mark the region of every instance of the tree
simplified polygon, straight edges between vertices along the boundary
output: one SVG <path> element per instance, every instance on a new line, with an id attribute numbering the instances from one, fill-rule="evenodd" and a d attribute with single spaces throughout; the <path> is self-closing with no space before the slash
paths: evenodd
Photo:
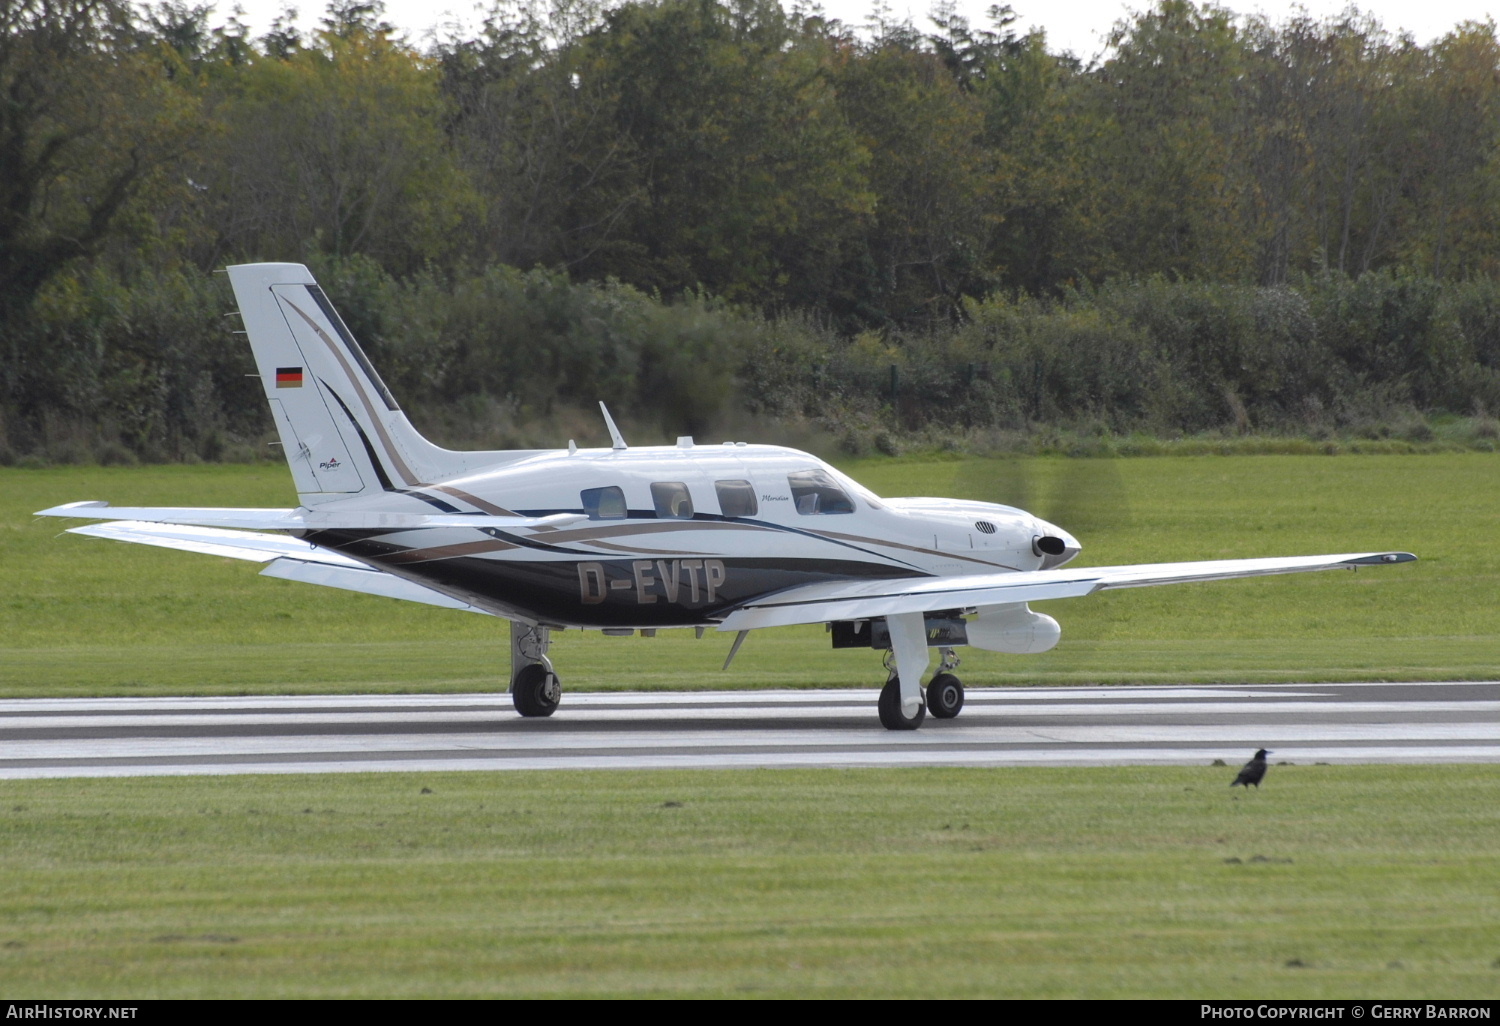
<path id="1" fill-rule="evenodd" d="M 1411 208 L 1401 231 L 1400 253 L 1404 261 L 1436 277 L 1493 274 L 1500 266 L 1500 180 L 1495 176 L 1500 168 L 1500 44 L 1496 40 L 1494 23 L 1462 25 L 1425 50 L 1424 75 L 1407 86 L 1416 93 L 1411 125 L 1413 154 L 1421 165 L 1412 177 Z"/>
<path id="2" fill-rule="evenodd" d="M 665 0 L 657 4 L 631 3 L 611 11 L 589 42 L 604 93 L 612 98 L 612 125 L 607 135 L 632 152 L 631 170 L 636 189 L 619 220 L 619 234 L 633 243 L 581 263 L 580 270 L 595 277 L 614 274 L 642 286 L 671 293 L 698 285 L 732 300 L 813 305 L 831 289 L 851 232 L 872 207 L 862 174 L 867 157 L 842 117 L 825 65 L 830 48 L 837 43 L 807 23 L 793 24 L 774 0 Z"/>
<path id="3" fill-rule="evenodd" d="M 213 83 L 213 111 L 223 130 L 195 177 L 209 185 L 220 252 L 242 257 L 289 259 L 315 251 L 340 256 L 363 253 L 399 273 L 453 253 L 455 230 L 473 205 L 468 182 L 451 158 L 442 130 L 447 111 L 434 67 L 387 34 L 388 26 L 378 22 L 379 4 L 333 4 L 314 43 L 283 56 L 259 55 Z"/>
<path id="4" fill-rule="evenodd" d="M 863 276 L 862 313 L 866 322 L 931 323 L 949 320 L 956 314 L 963 295 L 983 293 L 986 285 L 984 262 L 994 221 L 990 192 L 994 181 L 994 155 L 983 147 L 984 111 L 973 90 L 985 66 L 965 63 L 961 49 L 949 46 L 945 54 L 899 38 L 872 44 L 862 52 L 844 54 L 835 67 L 840 106 L 870 159 L 867 175 L 876 201 L 861 237 L 868 270 Z"/>
<path id="5" fill-rule="evenodd" d="M 1310 256 L 1317 265 L 1348 273 L 1360 273 L 1377 265 L 1411 169 L 1403 165 L 1408 109 L 1403 109 L 1409 93 L 1401 87 L 1405 76 L 1416 71 L 1410 64 L 1411 47 L 1391 38 L 1375 20 L 1352 9 L 1340 18 L 1317 27 L 1294 22 L 1284 48 L 1294 75 L 1305 84 L 1301 118 L 1311 159 L 1308 208 L 1313 250 Z"/>
<path id="6" fill-rule="evenodd" d="M 95 253 L 108 238 L 132 197 L 186 146 L 186 135 L 194 128 L 190 97 L 169 87 L 167 68 L 150 50 L 138 47 L 131 12 L 124 0 L 6 0 L 0 7 L 0 222 L 0 317 L 24 308 L 51 276 L 72 260 Z"/>
<path id="7" fill-rule="evenodd" d="M 1249 187 L 1236 135 L 1248 54 L 1228 9 L 1180 0 L 1163 0 L 1155 8 L 1117 26 L 1111 41 L 1115 52 L 1089 80 L 1081 114 L 1098 128 L 1086 164 L 1103 213 L 1099 226 L 1105 236 L 1103 262 L 1091 269 L 1091 276 L 1127 271 L 1232 279 L 1246 275 L 1254 253 L 1244 230 Z"/>
<path id="8" fill-rule="evenodd" d="M 617 241 L 617 229 L 623 215 L 640 197 L 634 146 L 614 125 L 614 96 L 585 37 L 599 25 L 602 14 L 594 0 L 520 0 L 492 6 L 478 39 L 449 39 L 437 48 L 443 90 L 453 108 L 449 134 L 457 158 L 471 174 L 481 194 L 485 215 L 469 225 L 474 254 L 482 259 L 524 267 L 543 265 L 574 267 L 593 260 Z"/>

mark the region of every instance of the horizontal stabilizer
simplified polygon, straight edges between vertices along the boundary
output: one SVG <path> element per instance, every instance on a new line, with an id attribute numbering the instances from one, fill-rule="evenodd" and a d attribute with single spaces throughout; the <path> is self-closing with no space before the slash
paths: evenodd
<path id="1" fill-rule="evenodd" d="M 155 523 L 270 530 L 302 529 L 304 525 L 293 509 L 160 507 L 115 507 L 106 502 L 90 501 L 70 503 L 39 511 L 34 515 L 82 519 L 126 521 L 142 521 Z"/>
<path id="2" fill-rule="evenodd" d="M 1085 596 L 1101 590 L 1223 580 L 1257 576 L 1386 565 L 1413 561 L 1418 557 L 1406 552 L 1375 553 L 1184 562 L 912 579 L 908 578 L 835 582 L 799 586 L 745 604 L 725 618 L 718 630 L 733 631 L 799 624 L 874 618 L 906 613 L 1001 605 Z"/>
<path id="3" fill-rule="evenodd" d="M 34 515 L 86 519 L 115 520 L 256 530 L 403 530 L 425 528 L 461 528 L 544 531 L 565 527 L 586 520 L 587 516 L 580 513 L 560 513 L 542 517 L 498 516 L 487 514 L 440 514 L 292 509 L 161 507 L 114 507 L 101 501 L 71 503 L 39 511 Z"/>
<path id="4" fill-rule="evenodd" d="M 286 556 L 338 566 L 360 568 L 364 565 L 335 552 L 283 535 L 134 521 L 119 521 L 71 528 L 68 533 L 252 561 L 265 562 Z"/>
<path id="5" fill-rule="evenodd" d="M 262 575 L 479 613 L 486 611 L 394 575 L 373 568 L 328 549 L 282 535 L 132 521 L 123 521 L 70 528 L 69 533 L 271 564 L 261 571 Z"/>

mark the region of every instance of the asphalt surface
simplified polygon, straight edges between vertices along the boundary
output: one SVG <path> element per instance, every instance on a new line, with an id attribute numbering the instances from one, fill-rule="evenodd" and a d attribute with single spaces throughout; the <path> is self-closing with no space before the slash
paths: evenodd
<path id="1" fill-rule="evenodd" d="M 944 722 L 930 717 L 918 731 L 890 733 L 877 724 L 875 690 L 564 694 L 562 707 L 549 719 L 521 719 L 506 695 L 360 696 L 0 700 L 0 778 L 251 773 L 684 767 L 1207 764 L 1218 758 L 1236 767 L 1258 748 L 1272 749 L 1271 763 L 1500 762 L 1500 682 L 1460 683 L 971 689 L 961 716 Z"/>

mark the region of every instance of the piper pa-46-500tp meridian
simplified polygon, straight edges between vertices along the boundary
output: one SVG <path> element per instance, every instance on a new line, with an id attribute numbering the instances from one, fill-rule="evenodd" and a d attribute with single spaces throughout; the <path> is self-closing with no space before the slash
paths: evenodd
<path id="1" fill-rule="evenodd" d="M 296 509 L 128 508 L 83 501 L 41 511 L 42 515 L 112 521 L 72 529 L 74 533 L 270 563 L 264 575 L 494 615 L 511 621 L 512 699 L 522 716 L 549 716 L 559 705 L 561 686 L 548 655 L 551 630 L 594 629 L 623 634 L 678 627 L 738 632 L 730 658 L 751 629 L 798 624 L 831 623 L 834 646 L 886 649 L 890 675 L 877 704 L 887 729 L 915 729 L 927 714 L 951 719 L 964 705 L 953 648 L 964 645 L 1006 653 L 1042 653 L 1058 643 L 1060 625 L 1027 603 L 1124 588 L 1408 562 L 1417 558 L 1404 551 L 1063 569 L 1081 550 L 1070 533 L 1017 508 L 989 503 L 924 498 L 881 499 L 814 456 L 787 448 L 736 443 L 629 448 L 606 412 L 612 448 L 458 452 L 437 448 L 415 430 L 307 269 L 294 263 L 230 266 L 228 273 L 301 503 Z M 930 647 L 940 650 L 942 666 L 923 691 Z"/>

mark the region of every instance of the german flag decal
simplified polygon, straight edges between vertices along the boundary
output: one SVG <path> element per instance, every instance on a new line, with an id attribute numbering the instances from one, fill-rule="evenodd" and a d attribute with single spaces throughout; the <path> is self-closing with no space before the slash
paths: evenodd
<path id="1" fill-rule="evenodd" d="M 277 367 L 276 372 L 276 387 L 282 388 L 303 387 L 303 367 Z"/>

